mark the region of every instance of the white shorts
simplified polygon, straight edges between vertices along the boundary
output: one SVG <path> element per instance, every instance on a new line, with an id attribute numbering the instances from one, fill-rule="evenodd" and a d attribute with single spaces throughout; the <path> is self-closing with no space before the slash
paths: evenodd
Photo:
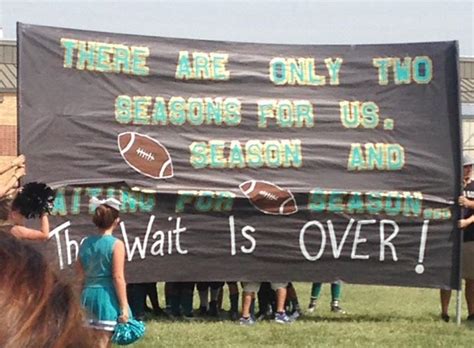
<path id="1" fill-rule="evenodd" d="M 259 288 L 260 288 L 261 282 L 243 282 L 243 291 L 246 292 L 258 292 Z M 271 288 L 276 291 L 277 290 L 281 288 L 286 288 L 286 287 L 288 284 L 288 282 L 284 283 L 271 283 Z"/>

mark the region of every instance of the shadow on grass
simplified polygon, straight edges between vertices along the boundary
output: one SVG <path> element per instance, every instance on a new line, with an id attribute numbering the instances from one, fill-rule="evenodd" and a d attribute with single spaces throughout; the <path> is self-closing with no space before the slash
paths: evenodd
<path id="1" fill-rule="evenodd" d="M 308 323 L 321 322 L 335 322 L 345 323 L 355 322 L 353 323 L 362 322 L 369 322 L 373 323 L 382 322 L 387 322 L 406 321 L 410 322 L 419 320 L 419 318 L 394 314 L 386 315 L 388 314 L 380 315 L 358 314 L 347 314 L 343 315 L 325 316 L 309 315 L 304 315 L 298 318 L 296 322 Z M 217 322 L 234 323 L 238 324 L 238 321 L 231 321 L 227 315 L 223 315 L 219 318 L 204 317 L 198 316 L 191 320 L 182 318 L 146 316 L 145 321 L 151 323 L 170 323 L 174 322 L 181 323 L 215 323 Z M 271 322 L 271 319 L 267 319 L 262 322 Z"/>
<path id="2" fill-rule="evenodd" d="M 357 314 L 343 314 L 345 315 L 325 316 L 310 316 L 304 315 L 297 319 L 298 322 L 349 322 L 391 322 L 403 320 L 412 321 L 414 317 L 403 316 L 394 314 L 386 315 L 387 314 L 381 315 Z"/>
<path id="3" fill-rule="evenodd" d="M 418 322 L 422 321 L 429 322 L 437 322 L 442 323 L 441 317 L 437 314 L 432 314 L 425 317 L 416 317 L 394 313 L 392 314 L 356 314 L 330 315 L 304 314 L 297 319 L 296 322 L 309 323 L 325 322 L 328 323 L 357 323 L 361 322 L 374 323 L 383 323 L 404 321 L 407 322 Z M 222 322 L 225 323 L 234 323 L 238 324 L 238 321 L 231 321 L 228 312 L 222 312 L 219 318 L 204 316 L 200 316 L 195 313 L 195 317 L 192 319 L 184 319 L 183 317 L 161 316 L 156 316 L 147 313 L 145 317 L 145 322 L 152 323 L 210 323 Z M 474 322 L 469 322 L 463 319 L 461 325 L 474 332 Z M 445 325 L 451 325 L 455 324 L 456 318 L 451 316 L 451 321 Z M 262 322 L 271 322 L 273 319 L 266 319 Z"/>
<path id="4" fill-rule="evenodd" d="M 463 325 L 468 329 L 472 331 L 474 331 L 474 322 L 472 321 L 464 321 L 466 322 L 461 322 L 461 325 Z"/>

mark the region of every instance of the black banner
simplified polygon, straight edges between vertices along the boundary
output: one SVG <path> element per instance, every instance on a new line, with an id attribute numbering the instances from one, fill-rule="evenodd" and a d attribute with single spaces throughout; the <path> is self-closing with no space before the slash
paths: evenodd
<path id="1" fill-rule="evenodd" d="M 457 53 L 456 42 L 374 45 L 278 45 L 190 40 L 114 34 L 19 24 L 18 31 L 19 53 L 19 123 L 20 151 L 28 157 L 28 181 L 42 181 L 59 188 L 52 219 L 54 227 L 46 251 L 63 270 L 73 263 L 81 239 L 95 229 L 90 220 L 90 196 L 115 197 L 123 200 L 122 222 L 116 235 L 126 241 L 128 281 L 136 282 L 160 280 L 189 281 L 218 280 L 327 281 L 431 287 L 458 287 L 460 233 L 456 227 L 459 211 L 453 207 L 460 190 L 460 134 Z"/>

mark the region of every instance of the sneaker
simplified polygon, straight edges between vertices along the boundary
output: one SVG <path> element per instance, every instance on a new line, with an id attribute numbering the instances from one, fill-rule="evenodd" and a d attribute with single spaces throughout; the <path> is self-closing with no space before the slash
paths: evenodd
<path id="1" fill-rule="evenodd" d="M 266 319 L 267 318 L 265 313 L 261 311 L 260 311 L 256 314 L 255 318 L 256 316 L 256 321 L 262 321 Z"/>
<path id="2" fill-rule="evenodd" d="M 316 302 L 315 300 L 311 300 L 307 310 L 309 313 L 313 313 L 316 309 Z"/>
<path id="3" fill-rule="evenodd" d="M 267 308 L 264 314 L 266 318 L 272 318 L 273 314 L 273 309 L 271 304 L 270 303 L 267 307 Z"/>
<path id="4" fill-rule="evenodd" d="M 278 313 L 278 311 L 275 315 L 275 322 L 279 323 L 280 324 L 290 324 L 292 321 L 285 312 L 281 313 Z"/>
<path id="5" fill-rule="evenodd" d="M 450 316 L 447 314 L 441 314 L 441 319 L 445 322 L 449 322 L 450 320 Z"/>
<path id="6" fill-rule="evenodd" d="M 470 314 L 469 316 L 468 314 L 467 321 L 474 322 L 474 314 Z"/>
<path id="7" fill-rule="evenodd" d="M 192 321 L 196 319 L 196 318 L 193 313 L 188 313 L 190 314 L 185 314 L 181 317 L 185 320 Z"/>
<path id="8" fill-rule="evenodd" d="M 254 320 L 251 316 L 247 318 L 241 317 L 239 321 L 239 325 L 246 326 L 251 326 L 256 324 L 255 320 Z"/>
<path id="9" fill-rule="evenodd" d="M 204 306 L 203 306 L 199 308 L 199 315 L 202 316 L 206 316 L 208 313 L 207 308 Z"/>
<path id="10" fill-rule="evenodd" d="M 135 318 L 136 320 L 141 321 L 145 321 L 145 315 L 143 314 L 139 315 L 136 315 Z"/>
<path id="11" fill-rule="evenodd" d="M 346 313 L 339 305 L 339 301 L 333 301 L 331 304 L 331 312 L 339 314 L 346 314 Z"/>
<path id="12" fill-rule="evenodd" d="M 293 322 L 297 320 L 301 315 L 300 311 L 296 310 L 289 316 L 291 321 Z"/>

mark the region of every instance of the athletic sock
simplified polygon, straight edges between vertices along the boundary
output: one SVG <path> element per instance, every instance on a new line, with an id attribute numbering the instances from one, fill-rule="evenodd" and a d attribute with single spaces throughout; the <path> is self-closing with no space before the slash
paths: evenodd
<path id="1" fill-rule="evenodd" d="M 331 291 L 332 301 L 339 301 L 339 300 L 341 296 L 342 288 L 341 284 L 337 283 L 332 283 L 331 286 Z"/>
<path id="2" fill-rule="evenodd" d="M 311 291 L 311 299 L 318 299 L 320 295 L 322 287 L 322 283 L 313 283 Z"/>

